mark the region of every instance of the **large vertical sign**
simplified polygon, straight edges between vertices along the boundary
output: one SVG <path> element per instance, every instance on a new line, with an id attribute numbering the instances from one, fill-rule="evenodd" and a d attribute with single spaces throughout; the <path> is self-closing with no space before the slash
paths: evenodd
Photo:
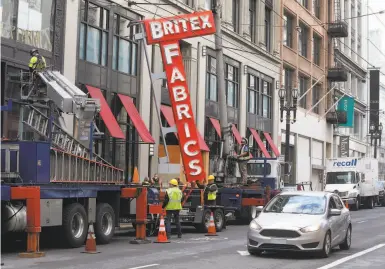
<path id="1" fill-rule="evenodd" d="M 205 176 L 203 160 L 199 145 L 198 134 L 193 114 L 188 86 L 179 44 L 179 40 L 199 36 L 214 34 L 216 30 L 213 15 L 211 11 L 201 12 L 154 20 L 145 20 L 144 23 L 146 34 L 147 44 L 159 43 L 163 62 L 167 78 L 168 88 L 180 145 L 182 160 L 186 176 L 186 180 L 190 182 L 198 180 L 203 180 Z"/>
<path id="2" fill-rule="evenodd" d="M 338 157 L 349 157 L 349 136 L 340 136 L 340 156 Z"/>
<path id="3" fill-rule="evenodd" d="M 347 122 L 344 124 L 339 124 L 339 126 L 348 128 L 352 128 L 354 124 L 354 109 L 355 101 L 353 97 L 345 96 L 343 97 L 342 97 L 338 104 L 338 111 L 342 111 L 346 112 Z"/>
<path id="4" fill-rule="evenodd" d="M 380 71 L 378 70 L 370 70 L 370 108 L 369 106 L 370 111 L 370 115 L 369 120 L 371 125 L 372 123 L 376 126 L 380 125 L 379 124 L 379 108 L 380 110 L 379 103 L 380 87 L 379 83 L 380 77 Z"/>

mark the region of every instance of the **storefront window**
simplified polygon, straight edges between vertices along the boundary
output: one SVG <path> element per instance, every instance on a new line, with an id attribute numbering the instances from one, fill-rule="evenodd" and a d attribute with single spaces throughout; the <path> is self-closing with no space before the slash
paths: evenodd
<path id="1" fill-rule="evenodd" d="M 18 42 L 33 46 L 34 47 L 50 51 L 52 50 L 53 31 L 54 7 L 53 0 L 2 0 L 2 13 L 1 36 L 5 38 L 17 40 Z"/>

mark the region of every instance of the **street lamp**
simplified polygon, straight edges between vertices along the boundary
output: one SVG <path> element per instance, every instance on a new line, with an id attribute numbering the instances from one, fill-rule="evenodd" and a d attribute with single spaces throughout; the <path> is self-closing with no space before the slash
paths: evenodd
<path id="1" fill-rule="evenodd" d="M 298 97 L 298 89 L 287 87 L 289 89 L 281 88 L 278 93 L 280 101 L 280 121 L 283 122 L 284 118 L 284 112 L 286 112 L 286 119 L 285 152 L 285 175 L 289 174 L 289 155 L 290 133 L 290 124 L 296 122 L 296 116 Z M 293 119 L 291 122 L 291 112 L 293 112 Z M 286 96 L 286 102 L 284 101 Z"/>
<path id="2" fill-rule="evenodd" d="M 371 122 L 369 127 L 369 131 L 371 138 L 371 145 L 373 145 L 373 139 L 374 141 L 374 158 L 377 158 L 377 140 L 379 140 L 379 144 L 381 147 L 381 140 L 383 128 L 382 122 L 377 125 L 372 122 Z"/>

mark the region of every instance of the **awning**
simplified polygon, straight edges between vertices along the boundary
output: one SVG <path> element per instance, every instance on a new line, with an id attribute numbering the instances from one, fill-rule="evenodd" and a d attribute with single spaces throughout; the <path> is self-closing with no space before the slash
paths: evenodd
<path id="1" fill-rule="evenodd" d="M 92 98 L 98 99 L 100 100 L 101 108 L 100 114 L 111 136 L 117 138 L 121 139 L 125 139 L 125 136 L 114 116 L 111 110 L 100 89 L 87 85 L 86 86 L 86 87 L 88 91 Z"/>
<path id="2" fill-rule="evenodd" d="M 252 128 L 249 128 L 249 129 L 251 132 L 254 138 L 262 152 L 266 158 L 271 158 L 270 154 L 269 153 L 265 147 L 265 146 L 258 134 L 256 130 Z"/>
<path id="3" fill-rule="evenodd" d="M 217 119 L 213 118 L 209 117 L 211 118 L 209 118 L 218 135 L 220 138 L 221 136 L 221 129 L 219 121 Z"/>
<path id="4" fill-rule="evenodd" d="M 118 95 L 126 111 L 137 131 L 143 142 L 154 144 L 155 142 L 154 138 L 152 136 L 147 128 L 138 111 L 135 106 L 131 97 L 125 95 L 119 94 Z"/>
<path id="5" fill-rule="evenodd" d="M 235 138 L 238 144 L 241 144 L 242 140 L 242 138 L 240 134 L 235 125 L 236 124 L 232 124 L 232 131 Z"/>
<path id="6" fill-rule="evenodd" d="M 172 109 L 170 106 L 162 105 L 161 106 L 161 111 L 166 120 L 170 127 L 174 126 L 175 124 L 175 122 Z M 210 151 L 204 139 L 200 133 L 199 130 L 197 134 L 198 136 L 199 145 L 201 150 L 201 151 L 205 151 L 209 152 Z M 177 136 L 177 133 L 174 134 Z"/>
<path id="7" fill-rule="evenodd" d="M 265 132 L 264 131 L 264 135 L 270 146 L 275 156 L 275 157 L 279 157 L 280 155 L 280 153 L 277 147 L 274 143 L 274 142 L 271 137 L 269 133 Z"/>

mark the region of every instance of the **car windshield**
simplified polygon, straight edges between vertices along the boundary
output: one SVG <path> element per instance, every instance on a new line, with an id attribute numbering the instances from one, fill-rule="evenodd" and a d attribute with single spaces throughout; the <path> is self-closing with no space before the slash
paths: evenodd
<path id="1" fill-rule="evenodd" d="M 328 172 L 327 175 L 326 180 L 326 184 L 351 184 L 356 183 L 356 179 L 355 174 L 354 172 Z"/>
<path id="2" fill-rule="evenodd" d="M 320 215 L 324 214 L 326 206 L 326 196 L 317 196 L 295 195 L 279 195 L 274 197 L 272 201 L 268 204 L 264 211 L 264 212 L 269 213 L 269 212 L 274 213 L 304 214 L 315 215 Z"/>

